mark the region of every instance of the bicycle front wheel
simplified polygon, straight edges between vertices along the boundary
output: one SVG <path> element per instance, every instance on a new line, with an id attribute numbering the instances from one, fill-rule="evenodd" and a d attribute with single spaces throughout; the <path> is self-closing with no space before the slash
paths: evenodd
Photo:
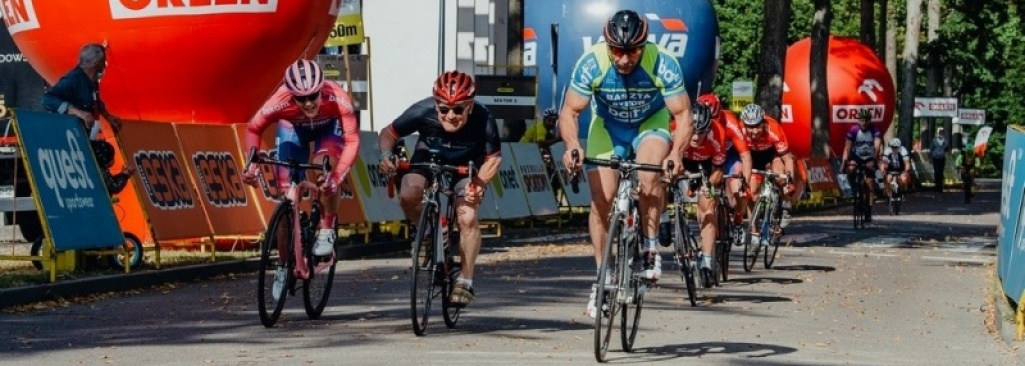
<path id="1" fill-rule="evenodd" d="M 452 232 L 450 225 L 448 234 L 446 237 L 450 238 L 445 245 L 445 261 L 443 266 L 438 266 L 438 271 L 442 272 L 438 275 L 443 275 L 447 276 L 442 286 L 442 309 L 443 319 L 447 327 L 451 329 L 455 327 L 459 319 L 462 307 L 452 306 L 450 299 L 455 284 L 461 272 L 461 268 L 459 264 L 455 262 L 455 256 L 458 252 L 458 248 L 454 248 L 455 244 L 451 238 L 456 234 Z"/>
<path id="2" fill-rule="evenodd" d="M 717 208 L 717 238 L 715 250 L 716 262 L 715 270 L 716 276 L 715 282 L 716 286 L 728 280 L 729 252 L 730 247 L 733 243 L 731 214 L 725 204 L 720 204 Z"/>
<path id="3" fill-rule="evenodd" d="M 292 275 L 291 269 L 287 265 L 292 257 L 292 251 L 278 252 L 278 246 L 291 247 L 293 207 L 286 201 L 279 204 L 272 215 L 261 246 L 261 250 L 257 294 L 258 308 L 261 321 L 264 326 L 268 328 L 272 327 L 280 317 L 287 294 L 288 277 Z M 277 270 L 279 266 L 285 269 L 285 279 L 276 279 Z M 274 285 L 276 281 L 284 285 L 276 289 Z"/>
<path id="4" fill-rule="evenodd" d="M 418 224 L 412 250 L 411 317 L 414 333 L 418 336 L 424 336 L 428 321 L 431 303 L 435 293 L 436 266 L 434 252 L 435 242 L 434 238 L 437 231 L 438 218 L 436 209 L 431 204 L 425 204 Z"/>
<path id="5" fill-rule="evenodd" d="M 605 362 L 607 352 L 611 337 L 615 317 L 620 309 L 619 297 L 621 285 L 620 281 L 622 277 L 619 262 L 619 258 L 625 258 L 621 252 L 620 233 L 623 228 L 623 215 L 616 215 L 610 221 L 610 225 L 605 242 L 601 264 L 599 268 L 599 272 L 595 304 L 597 311 L 595 318 L 595 329 L 594 338 L 595 356 L 598 362 Z"/>
<path id="6" fill-rule="evenodd" d="M 620 277 L 620 283 L 624 284 L 623 297 L 620 328 L 622 348 L 626 352 L 632 352 L 637 333 L 643 305 L 643 301 L 646 285 L 636 274 L 643 259 L 638 255 L 640 242 L 638 235 L 632 235 L 626 248 L 625 256 L 620 256 L 621 261 L 619 267 Z M 632 261 L 622 259 L 633 257 Z"/>
<path id="7" fill-rule="evenodd" d="M 696 302 L 695 263 L 697 243 L 695 238 L 691 234 L 685 218 L 686 213 L 678 203 L 674 209 L 674 238 L 675 254 L 680 265 L 682 277 L 687 289 L 688 298 L 692 306 L 697 306 Z"/>
<path id="8" fill-rule="evenodd" d="M 744 259 L 743 267 L 746 272 L 750 272 L 754 267 L 757 261 L 759 252 L 761 249 L 761 242 L 764 231 L 762 230 L 765 217 L 766 206 L 764 200 L 761 199 L 756 202 L 749 221 L 749 234 L 747 239 L 744 244 Z"/>
<path id="9" fill-rule="evenodd" d="M 767 269 L 771 269 L 776 257 L 781 239 L 782 235 L 781 221 L 782 217 L 782 205 L 781 201 L 777 200 L 772 209 L 767 215 L 770 221 L 768 226 L 769 230 L 768 237 L 770 241 L 769 245 L 765 248 L 763 260 L 764 268 Z"/>

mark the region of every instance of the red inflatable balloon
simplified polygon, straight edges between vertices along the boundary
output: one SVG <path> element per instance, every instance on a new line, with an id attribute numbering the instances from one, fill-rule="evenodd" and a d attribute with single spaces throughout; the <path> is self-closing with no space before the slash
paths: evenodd
<path id="1" fill-rule="evenodd" d="M 340 0 L 3 0 L 0 4 L 8 30 L 32 66 L 51 84 L 76 65 L 80 47 L 87 43 L 106 43 L 108 47 L 107 68 L 101 82 L 101 92 L 109 110 L 122 118 L 169 122 L 234 123 L 247 121 L 280 82 L 286 65 L 303 55 L 311 58 L 319 51 L 334 24 Z"/>
<path id="2" fill-rule="evenodd" d="M 852 38 L 830 37 L 827 66 L 830 119 L 830 147 L 837 156 L 841 156 L 846 132 L 857 123 L 858 111 L 868 109 L 872 114 L 872 121 L 880 131 L 885 131 L 893 120 L 896 95 L 892 79 L 884 64 L 871 49 Z M 809 72 L 811 41 L 807 38 L 790 46 L 786 55 L 785 80 L 781 121 L 792 150 L 799 159 L 809 157 L 811 149 L 811 100 Z"/>

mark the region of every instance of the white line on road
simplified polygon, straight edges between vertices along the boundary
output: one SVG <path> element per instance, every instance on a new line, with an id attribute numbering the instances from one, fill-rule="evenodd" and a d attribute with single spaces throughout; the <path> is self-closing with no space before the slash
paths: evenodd
<path id="1" fill-rule="evenodd" d="M 945 262 L 954 263 L 977 264 L 990 264 L 995 262 L 995 258 L 971 257 L 943 257 L 927 256 L 923 256 L 920 260 L 927 261 Z"/>

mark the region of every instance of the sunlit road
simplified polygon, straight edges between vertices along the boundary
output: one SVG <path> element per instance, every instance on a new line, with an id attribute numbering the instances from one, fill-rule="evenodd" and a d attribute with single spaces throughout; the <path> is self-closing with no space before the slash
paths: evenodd
<path id="1" fill-rule="evenodd" d="M 266 330 L 259 322 L 254 301 L 255 275 L 240 275 L 197 284 L 185 284 L 87 302 L 0 315 L 0 363 L 7 365 L 150 365 L 260 365 L 264 364 L 429 365 L 460 365 L 593 364 L 593 321 L 582 314 L 595 267 L 579 229 L 558 235 L 489 241 L 475 280 L 477 299 L 465 312 L 456 329 L 446 329 L 439 312 L 423 338 L 414 336 L 410 327 L 407 258 L 395 258 L 340 262 L 335 291 L 321 321 L 306 320 L 300 299 L 290 298 L 279 326 Z M 958 194 L 920 193 L 907 203 L 907 216 L 890 217 L 882 204 L 876 205 L 876 222 L 864 230 L 852 230 L 847 208 L 806 214 L 795 219 L 788 232 L 790 247 L 782 248 L 774 269 L 744 273 L 738 258 L 732 265 L 733 278 L 719 288 L 703 290 L 697 308 L 685 303 L 677 270 L 667 262 L 660 288 L 649 291 L 634 354 L 621 352 L 617 337 L 609 354 L 609 363 L 772 365 L 1001 365 L 1017 363 L 1014 353 L 986 330 L 986 299 L 995 253 L 998 192 L 982 192 L 969 206 L 962 205 Z"/>

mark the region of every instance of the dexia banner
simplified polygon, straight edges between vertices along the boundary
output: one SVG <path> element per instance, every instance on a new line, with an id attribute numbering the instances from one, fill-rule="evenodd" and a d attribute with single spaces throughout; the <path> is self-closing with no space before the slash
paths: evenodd
<path id="1" fill-rule="evenodd" d="M 30 180 L 56 250 L 103 248 L 111 248 L 122 244 L 124 240 L 97 164 L 83 129 L 76 118 L 70 116 L 15 109 L 15 124 L 20 142 L 27 160 Z"/>
<path id="2" fill-rule="evenodd" d="M 718 49 L 718 25 L 716 15 L 711 2 L 707 0 L 682 1 L 678 0 L 654 0 L 638 1 L 616 0 L 547 0 L 525 2 L 524 65 L 538 67 L 538 110 L 559 106 L 574 64 L 587 47 L 604 40 L 602 36 L 604 24 L 616 11 L 627 9 L 635 11 L 647 19 L 649 26 L 648 40 L 658 44 L 675 56 L 683 69 L 685 83 L 692 100 L 696 98 L 698 86 L 704 91 L 709 91 L 714 78 Z M 580 136 L 586 138 L 589 112 L 581 115 Z"/>

